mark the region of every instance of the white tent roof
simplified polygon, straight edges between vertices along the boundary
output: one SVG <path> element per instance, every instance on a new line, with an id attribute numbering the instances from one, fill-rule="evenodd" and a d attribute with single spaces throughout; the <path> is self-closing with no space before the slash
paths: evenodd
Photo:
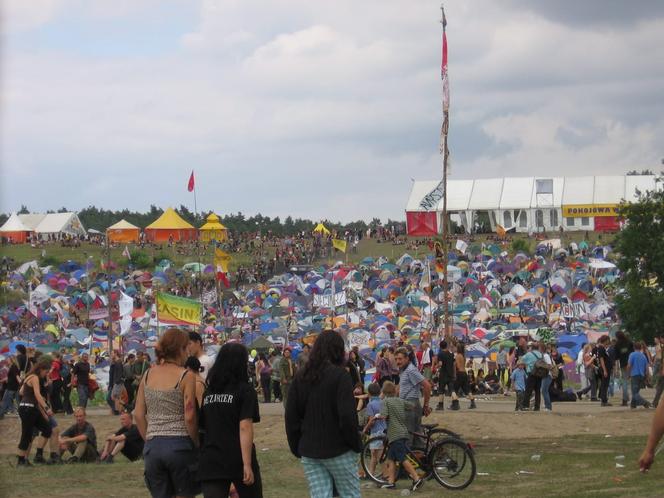
<path id="1" fill-rule="evenodd" d="M 412 185 L 411 190 L 406 210 L 410 212 L 419 211 L 424 211 L 420 206 L 421 200 L 435 188 L 440 181 L 438 180 L 433 180 L 431 181 L 414 181 Z"/>
<path id="2" fill-rule="evenodd" d="M 19 217 L 16 213 L 12 213 L 9 218 L 1 228 L 0 226 L 0 232 L 11 232 L 34 231 L 28 227 L 21 221 Z"/>
<path id="3" fill-rule="evenodd" d="M 46 216 L 45 214 L 40 214 L 36 213 L 34 214 L 22 214 L 18 215 L 21 222 L 26 226 L 33 230 L 37 229 L 36 228 Z"/>
<path id="4" fill-rule="evenodd" d="M 562 202 L 562 205 L 577 204 L 593 204 L 594 192 L 594 183 L 595 177 L 591 176 L 582 176 L 571 179 L 571 181 L 565 181 L 564 186 Z"/>
<path id="5" fill-rule="evenodd" d="M 134 225 L 123 219 L 121 220 L 115 224 L 107 228 L 107 230 L 112 230 L 131 229 L 139 229 L 138 227 Z"/>
<path id="6" fill-rule="evenodd" d="M 656 182 L 656 176 L 648 175 L 625 176 L 540 177 L 514 177 L 468 180 L 449 180 L 448 185 L 448 211 L 453 212 L 466 210 L 523 209 L 542 207 L 552 201 L 552 207 L 558 208 L 563 205 L 578 204 L 618 204 L 624 199 L 628 201 L 636 201 L 636 189 L 642 192 L 649 190 L 662 189 L 664 185 Z M 406 209 L 408 211 L 421 211 L 419 204 L 423 197 L 436 187 L 439 181 L 415 181 L 412 186 Z M 553 194 L 547 198 L 536 193 L 536 179 L 553 179 Z M 437 206 L 437 211 L 442 211 L 442 199 Z"/>
<path id="7" fill-rule="evenodd" d="M 504 179 L 501 198 L 499 205 L 501 209 L 519 209 L 531 206 L 531 200 L 534 188 L 534 177 L 508 177 Z"/>
<path id="8" fill-rule="evenodd" d="M 447 209 L 450 211 L 460 211 L 468 209 L 468 207 L 473 189 L 474 184 L 474 180 L 456 180 L 449 182 L 448 187 L 449 193 L 447 203 Z M 440 203 L 440 207 L 442 210 L 442 200 Z"/>
<path id="9" fill-rule="evenodd" d="M 474 181 L 474 185 L 469 204 L 468 209 L 475 210 L 479 210 L 494 209 L 499 207 L 502 191 L 504 179 L 502 178 L 492 178 L 490 179 L 478 179 Z"/>
<path id="10" fill-rule="evenodd" d="M 596 176 L 594 179 L 594 196 L 593 200 L 594 204 L 612 204 L 620 201 L 625 195 L 625 180 L 626 176 Z"/>
<path id="11" fill-rule="evenodd" d="M 28 215 L 19 215 L 20 220 L 26 225 L 33 229 L 37 233 L 57 234 L 61 233 L 71 235 L 85 235 L 85 230 L 80 221 L 76 213 L 70 212 L 68 213 L 56 213 Z M 34 223 L 39 219 L 39 221 L 35 226 Z"/>
<path id="12" fill-rule="evenodd" d="M 546 200 L 546 195 L 538 196 L 536 186 L 536 180 L 541 179 L 548 179 L 553 180 L 553 206 L 562 206 L 563 191 L 565 184 L 565 177 L 534 177 L 533 188 L 531 202 L 531 207 L 537 207 L 542 204 L 542 201 Z M 540 197 L 539 201 L 538 205 L 538 197 Z"/>

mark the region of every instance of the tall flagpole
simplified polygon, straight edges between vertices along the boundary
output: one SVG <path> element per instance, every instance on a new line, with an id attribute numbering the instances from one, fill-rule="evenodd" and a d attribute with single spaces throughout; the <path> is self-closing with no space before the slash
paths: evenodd
<path id="1" fill-rule="evenodd" d="M 441 132 L 441 143 L 440 152 L 443 156 L 443 196 L 442 225 L 443 251 L 443 282 L 444 298 L 443 302 L 444 320 L 444 335 L 447 339 L 451 334 L 451 330 L 449 318 L 449 310 L 448 293 L 449 295 L 447 270 L 448 262 L 448 243 L 447 184 L 448 162 L 449 151 L 448 146 L 449 112 L 449 85 L 447 71 L 447 58 L 446 19 L 443 5 L 441 4 L 441 22 L 443 30 L 442 35 L 442 53 L 441 76 L 443 83 L 443 122 Z"/>
<path id="2" fill-rule="evenodd" d="M 199 299 L 202 298 L 202 294 L 203 290 L 200 251 L 201 240 L 200 239 L 200 232 L 197 227 L 194 228 L 197 230 L 196 247 L 196 251 L 198 267 L 198 279 Z M 195 223 L 198 223 L 197 198 L 196 193 L 196 183 L 195 178 L 194 171 L 192 170 L 193 186 L 194 205 L 195 213 Z"/>

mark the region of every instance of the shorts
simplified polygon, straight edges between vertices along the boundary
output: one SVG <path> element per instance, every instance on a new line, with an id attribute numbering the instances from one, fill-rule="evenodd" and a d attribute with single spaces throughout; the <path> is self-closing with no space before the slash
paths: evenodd
<path id="1" fill-rule="evenodd" d="M 466 396 L 470 395 L 470 386 L 468 374 L 465 372 L 457 372 L 457 376 L 455 384 L 455 390 L 457 395 L 461 396 L 466 395 Z"/>
<path id="2" fill-rule="evenodd" d="M 455 383 L 454 379 L 441 377 L 439 380 L 438 394 L 440 395 L 451 396 L 454 389 L 454 383 Z"/>
<path id="3" fill-rule="evenodd" d="M 388 449 L 387 458 L 392 461 L 400 463 L 405 460 L 409 450 L 407 444 L 408 439 L 399 439 L 390 443 Z"/>
<path id="4" fill-rule="evenodd" d="M 370 450 L 375 450 L 382 449 L 384 446 L 384 440 L 382 439 L 377 439 L 377 440 L 370 442 L 369 447 Z M 371 437 L 382 435 L 382 433 L 377 433 L 375 434 L 371 434 Z"/>
<path id="5" fill-rule="evenodd" d="M 157 436 L 145 442 L 143 453 L 144 459 L 144 476 L 146 485 L 152 497 L 161 498 L 176 496 L 194 496 L 200 493 L 200 483 L 197 478 L 197 452 L 191 439 L 187 436 Z"/>
<path id="6" fill-rule="evenodd" d="M 114 384 L 111 392 L 111 396 L 113 399 L 118 398 L 122 395 L 122 391 L 126 389 L 124 385 L 125 384 Z"/>

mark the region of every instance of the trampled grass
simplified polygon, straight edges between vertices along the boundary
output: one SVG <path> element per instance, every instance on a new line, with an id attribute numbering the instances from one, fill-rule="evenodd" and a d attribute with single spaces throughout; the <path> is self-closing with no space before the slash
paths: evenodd
<path id="1" fill-rule="evenodd" d="M 512 441 L 494 439 L 489 443 L 477 445 L 476 452 L 479 475 L 466 491 L 446 491 L 433 481 L 427 482 L 424 487 L 412 495 L 428 498 L 449 494 L 494 497 L 535 497 L 662 496 L 661 467 L 657 466 L 647 475 L 640 474 L 636 465 L 643 443 L 642 439 L 628 437 L 578 436 L 578 437 Z M 27 469 L 14 469 L 8 456 L 0 464 L 1 493 L 8 497 L 33 497 L 37 496 L 64 497 L 139 497 L 148 496 L 142 480 L 143 462 L 129 463 L 119 457 L 115 465 L 68 465 Z M 269 498 L 292 498 L 309 496 L 300 465 L 290 454 L 284 444 L 276 448 L 257 448 L 264 482 L 264 497 Z M 400 495 L 365 484 L 361 494 L 368 498 Z M 539 463 L 531 460 L 533 454 L 541 455 Z M 407 482 L 400 481 L 398 490 L 405 489 Z M 625 467 L 616 469 L 616 462 Z M 617 455 L 625 458 L 616 460 Z"/>

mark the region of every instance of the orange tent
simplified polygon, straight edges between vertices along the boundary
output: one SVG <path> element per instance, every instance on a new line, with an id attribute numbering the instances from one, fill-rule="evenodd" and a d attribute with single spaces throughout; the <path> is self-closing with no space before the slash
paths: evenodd
<path id="1" fill-rule="evenodd" d="M 168 208 L 159 218 L 145 229 L 146 239 L 152 242 L 166 242 L 172 237 L 173 241 L 180 241 L 195 240 L 198 234 L 197 230 L 191 225 L 181 218 L 174 209 Z"/>
<path id="2" fill-rule="evenodd" d="M 140 233 L 140 228 L 137 227 L 123 219 L 106 230 L 107 239 L 109 243 L 136 243 L 139 241 Z"/>
<path id="3" fill-rule="evenodd" d="M 6 222 L 0 229 L 0 237 L 6 239 L 12 243 L 16 244 L 21 243 L 26 243 L 28 238 L 29 233 L 33 232 L 33 230 L 29 228 L 21 221 L 16 213 L 13 213 Z"/>

